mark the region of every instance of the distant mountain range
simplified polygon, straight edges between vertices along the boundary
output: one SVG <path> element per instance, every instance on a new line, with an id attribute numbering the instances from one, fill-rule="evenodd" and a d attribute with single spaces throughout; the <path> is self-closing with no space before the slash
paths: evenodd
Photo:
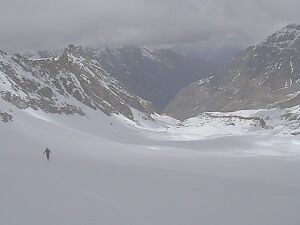
<path id="1" fill-rule="evenodd" d="M 0 97 L 21 109 L 29 108 L 38 109 L 51 113 L 77 114 L 84 115 L 84 107 L 89 107 L 95 110 L 99 110 L 109 115 L 113 113 L 125 115 L 129 119 L 134 119 L 132 108 L 149 115 L 155 111 L 165 113 L 182 120 L 208 111 L 234 111 L 244 109 L 254 109 L 280 107 L 284 108 L 300 105 L 300 25 L 290 24 L 281 30 L 271 35 L 264 41 L 241 52 L 223 69 L 220 62 L 213 63 L 200 57 L 187 56 L 169 49 L 152 49 L 134 46 L 114 47 L 90 47 L 85 49 L 70 44 L 65 50 L 45 51 L 39 51 L 26 57 L 16 54 L 9 54 L 0 50 Z M 3 111 L 1 115 L 2 120 L 10 120 L 9 113 Z"/>
<path id="2" fill-rule="evenodd" d="M 181 90 L 165 109 L 164 113 L 171 115 L 176 118 L 183 119 L 198 115 L 203 112 L 214 111 L 234 111 L 242 109 L 251 109 L 281 107 L 291 107 L 300 104 L 300 25 L 296 24 L 290 24 L 268 37 L 266 40 L 257 45 L 248 48 L 240 53 L 230 64 L 210 78 L 202 79 L 193 83 Z"/>
<path id="3" fill-rule="evenodd" d="M 207 60 L 198 56 L 187 56 L 169 49 L 150 49 L 145 47 L 131 46 L 125 46 L 121 47 L 88 47 L 83 50 L 86 57 L 92 60 L 96 60 L 106 72 L 119 81 L 133 93 L 153 103 L 157 111 L 161 111 L 182 88 L 195 81 L 207 77 L 216 72 L 222 67 L 222 63 L 214 60 Z M 40 51 L 27 55 L 30 58 L 40 58 L 55 57 L 62 53 L 61 49 L 53 51 Z"/>

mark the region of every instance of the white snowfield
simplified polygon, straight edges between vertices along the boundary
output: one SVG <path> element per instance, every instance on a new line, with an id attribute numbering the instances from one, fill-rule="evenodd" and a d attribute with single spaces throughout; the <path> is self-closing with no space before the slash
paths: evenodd
<path id="1" fill-rule="evenodd" d="M 284 225 L 300 225 L 300 145 L 299 136 L 289 134 L 289 130 L 297 131 L 297 125 L 295 121 L 286 128 L 280 110 L 263 110 L 234 112 L 240 115 L 248 116 L 272 114 L 272 119 L 267 120 L 268 129 L 263 129 L 252 122 L 235 119 L 209 118 L 205 115 L 190 119 L 182 123 L 169 117 L 154 115 L 154 121 L 144 120 L 142 114 L 135 111 L 136 123 L 121 116 L 108 117 L 98 111 L 88 111 L 87 117 L 56 115 L 31 110 L 21 111 L 1 101 L 1 110 L 13 115 L 13 121 L 6 123 L 0 122 L 1 147 L 0 152 L 0 225 L 7 225 Z M 49 163 L 42 154 L 47 146 L 52 152 Z M 299 112 L 297 108 L 289 109 L 294 112 Z M 278 127 L 271 129 L 271 124 Z"/>

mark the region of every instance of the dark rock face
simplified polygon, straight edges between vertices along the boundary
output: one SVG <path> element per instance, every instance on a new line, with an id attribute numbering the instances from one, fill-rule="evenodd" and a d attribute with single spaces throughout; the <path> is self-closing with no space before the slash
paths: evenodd
<path id="1" fill-rule="evenodd" d="M 13 120 L 13 119 L 12 115 L 9 114 L 5 112 L 1 112 L 0 110 L 0 121 L 5 122 L 3 123 L 7 123 Z"/>
<path id="2" fill-rule="evenodd" d="M 233 111 L 243 109 L 272 108 L 275 107 L 291 107 L 300 104 L 300 26 L 296 24 L 290 24 L 281 30 L 273 34 L 260 44 L 250 47 L 237 56 L 227 67 L 209 80 L 204 80 L 193 83 L 184 89 L 180 91 L 177 95 L 165 109 L 164 112 L 177 118 L 182 119 L 197 115 L 202 112 L 211 111 Z"/>
<path id="3" fill-rule="evenodd" d="M 263 118 L 257 117 L 248 117 L 233 115 L 215 115 L 211 113 L 206 113 L 204 114 L 212 118 L 220 118 L 225 120 L 229 120 L 226 122 L 233 122 L 231 120 L 237 119 L 241 121 L 247 121 L 247 120 L 255 122 L 262 128 L 267 128 L 266 122 L 265 122 Z M 231 125 L 235 125 L 232 123 L 231 123 Z"/>
<path id="4" fill-rule="evenodd" d="M 133 116 L 130 107 L 133 107 L 143 112 L 152 113 L 153 109 L 150 103 L 135 95 L 131 94 L 116 80 L 111 77 L 100 65 L 97 61 L 88 59 L 81 48 L 71 45 L 64 50 L 63 54 L 55 58 L 51 58 L 35 60 L 29 60 L 19 55 L 10 55 L 4 52 L 0 52 L 0 81 L 2 85 L 0 87 L 0 97 L 22 109 L 28 108 L 41 109 L 47 112 L 54 113 L 77 114 L 84 115 L 83 105 L 87 106 L 95 110 L 100 110 L 109 115 L 112 113 L 120 113 L 133 120 Z"/>
<path id="5" fill-rule="evenodd" d="M 166 106 L 179 90 L 194 81 L 207 77 L 218 70 L 219 67 L 199 57 L 188 57 L 169 49 L 151 50 L 147 48 L 142 48 L 134 46 L 127 46 L 120 48 L 89 48 L 85 49 L 86 55 L 98 61 L 101 66 L 110 74 L 131 90 L 132 92 L 141 97 L 152 102 L 158 111 L 160 111 Z"/>

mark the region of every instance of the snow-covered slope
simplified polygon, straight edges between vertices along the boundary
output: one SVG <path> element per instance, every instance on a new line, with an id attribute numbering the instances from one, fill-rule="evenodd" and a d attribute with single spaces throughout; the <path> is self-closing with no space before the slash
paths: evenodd
<path id="1" fill-rule="evenodd" d="M 7 122 L 0 122 L 1 147 L 0 152 L 0 224 L 11 225 L 70 225 L 96 225 L 100 224 L 113 225 L 153 225 L 212 224 L 216 225 L 233 224 L 246 225 L 250 224 L 265 225 L 300 224 L 298 211 L 300 203 L 297 197 L 300 193 L 300 156 L 299 151 L 300 143 L 296 136 L 288 135 L 276 135 L 258 125 L 256 121 L 234 118 L 214 118 L 204 115 L 181 122 L 166 116 L 153 115 L 154 121 L 144 119 L 145 114 L 132 109 L 136 123 L 121 114 L 109 116 L 94 110 L 85 105 L 80 106 L 87 116 L 46 113 L 41 110 L 25 109 L 21 110 L 10 103 L 0 99 L 0 111 L 9 113 L 14 120 Z M 272 114 L 280 116 L 286 112 L 265 111 L 239 112 L 242 117 Z M 52 150 L 51 161 L 47 161 L 42 154 L 46 146 Z M 291 109 L 290 113 L 298 113 L 299 109 Z M 276 122 L 266 122 L 268 126 Z"/>
<path id="2" fill-rule="evenodd" d="M 1 139 L 0 158 L 0 225 L 100 225 L 151 225 L 155 224 L 168 225 L 196 224 L 233 225 L 265 225 L 300 224 L 299 214 L 300 203 L 297 197 L 300 193 L 299 107 L 284 109 L 241 111 L 230 113 L 206 113 L 182 122 L 165 115 L 151 114 L 150 106 L 148 102 L 130 93 L 101 67 L 98 62 L 85 58 L 80 47 L 69 46 L 60 57 L 37 60 L 28 60 L 20 56 L 0 52 L 0 135 Z M 52 151 L 51 160 L 47 161 L 42 153 L 46 147 Z"/>
<path id="3" fill-rule="evenodd" d="M 133 126 L 148 132 L 147 136 L 157 140 L 190 141 L 205 140 L 218 137 L 229 136 L 243 136 L 256 135 L 268 137 L 288 137 L 300 135 L 300 107 L 297 106 L 292 108 L 282 109 L 277 108 L 271 109 L 249 110 L 244 110 L 232 112 L 215 112 L 203 113 L 196 117 L 193 117 L 183 121 L 180 121 L 164 115 L 152 115 L 153 121 L 148 121 L 137 115 L 142 114 L 134 111 L 136 122 L 133 122 Z"/>

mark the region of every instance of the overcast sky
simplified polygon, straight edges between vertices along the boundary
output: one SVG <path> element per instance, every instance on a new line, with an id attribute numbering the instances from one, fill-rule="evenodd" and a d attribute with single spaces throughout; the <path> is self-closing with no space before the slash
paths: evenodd
<path id="1" fill-rule="evenodd" d="M 291 22 L 300 22 L 300 0 L 0 0 L 0 49 L 14 52 L 35 49 L 60 48 L 70 43 L 85 45 L 112 45 L 133 44 L 153 46 L 183 45 L 208 46 L 235 44 L 247 46 L 265 38 L 265 36 Z"/>

